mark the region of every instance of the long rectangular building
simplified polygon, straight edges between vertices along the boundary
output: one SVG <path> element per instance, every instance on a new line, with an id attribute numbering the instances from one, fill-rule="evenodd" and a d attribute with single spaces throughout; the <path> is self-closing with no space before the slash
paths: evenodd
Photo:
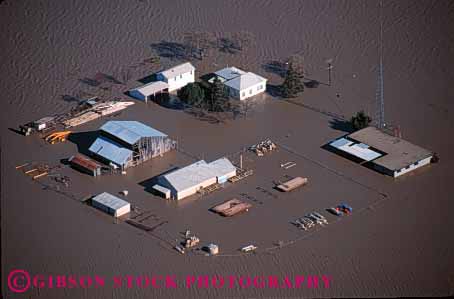
<path id="1" fill-rule="evenodd" d="M 362 163 L 370 163 L 374 169 L 378 171 L 394 177 L 400 176 L 430 163 L 433 156 L 432 152 L 419 146 L 413 144 L 401 138 L 393 136 L 385 132 L 374 127 L 368 127 L 348 135 L 332 141 L 329 145 L 338 152 L 354 159 Z"/>
<path id="2" fill-rule="evenodd" d="M 226 182 L 230 178 L 236 175 L 236 167 L 226 158 L 222 158 L 215 161 L 208 163 L 203 160 L 197 162 L 185 167 L 159 177 L 158 181 L 159 183 L 153 188 L 158 192 L 173 199 L 179 200 L 197 193 L 197 191 L 217 183 L 221 184 Z"/>

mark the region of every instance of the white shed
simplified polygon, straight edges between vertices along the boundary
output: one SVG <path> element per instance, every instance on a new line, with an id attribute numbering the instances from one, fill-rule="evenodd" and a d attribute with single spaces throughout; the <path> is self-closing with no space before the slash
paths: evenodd
<path id="1" fill-rule="evenodd" d="M 160 81 L 155 81 L 139 87 L 129 90 L 129 95 L 135 98 L 146 102 L 156 95 L 165 91 L 169 88 L 169 86 L 166 82 Z"/>
<path id="2" fill-rule="evenodd" d="M 104 192 L 92 198 L 92 206 L 93 206 L 115 217 L 119 217 L 126 214 L 130 212 L 130 203 L 127 202 L 107 192 Z"/>

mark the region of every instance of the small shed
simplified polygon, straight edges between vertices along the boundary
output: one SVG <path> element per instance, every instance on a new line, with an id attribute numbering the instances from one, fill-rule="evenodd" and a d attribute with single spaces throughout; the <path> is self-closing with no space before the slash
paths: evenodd
<path id="1" fill-rule="evenodd" d="M 217 255 L 219 252 L 219 246 L 215 244 L 210 244 L 206 246 L 203 249 L 209 253 L 211 255 Z"/>
<path id="2" fill-rule="evenodd" d="M 70 162 L 71 166 L 81 171 L 96 177 L 97 176 L 101 175 L 101 170 L 102 166 L 93 160 L 80 154 L 76 154 L 68 159 L 69 163 Z"/>
<path id="3" fill-rule="evenodd" d="M 92 206 L 93 206 L 115 217 L 119 217 L 126 214 L 130 212 L 130 203 L 127 202 L 107 192 L 104 192 L 92 198 Z"/>
<path id="4" fill-rule="evenodd" d="M 168 91 L 169 85 L 168 83 L 161 81 L 155 81 L 136 88 L 129 91 L 129 95 L 130 95 L 135 98 L 146 102 L 154 97 L 158 94 Z"/>
<path id="5" fill-rule="evenodd" d="M 171 190 L 157 184 L 152 187 L 152 188 L 154 191 L 166 199 L 170 199 L 171 194 Z"/>

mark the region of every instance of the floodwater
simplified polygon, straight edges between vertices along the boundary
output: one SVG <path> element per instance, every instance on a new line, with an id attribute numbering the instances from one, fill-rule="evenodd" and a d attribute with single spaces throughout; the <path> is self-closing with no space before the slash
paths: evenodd
<path id="1" fill-rule="evenodd" d="M 5 1 L 0 4 L 2 53 L 0 59 L 2 104 L 1 115 L 1 171 L 2 293 L 5 298 L 98 298 L 309 297 L 347 297 L 446 296 L 454 293 L 454 250 L 452 185 L 454 160 L 450 156 L 454 148 L 451 136 L 454 128 L 454 71 L 451 67 L 454 55 L 454 3 L 450 1 L 383 1 L 385 118 L 389 124 L 400 127 L 404 138 L 440 154 L 440 162 L 395 181 L 320 148 L 327 142 L 345 133 L 332 116 L 348 117 L 362 109 L 374 116 L 379 54 L 379 1 L 106 1 Z M 229 54 L 213 50 L 202 60 L 193 61 L 199 76 L 231 64 L 269 78 L 270 85 L 281 84 L 282 78 L 265 66 L 297 53 L 303 57 L 306 76 L 327 83 L 327 60 L 332 60 L 332 84 L 306 90 L 299 98 L 288 103 L 269 93 L 256 98 L 247 116 L 219 123 L 197 118 L 180 110 L 139 102 L 112 119 L 141 121 L 166 133 L 178 141 L 180 150 L 128 171 L 128 175 L 94 178 L 64 167 L 57 172 L 71 178 L 70 186 L 66 187 L 47 177 L 35 182 L 14 167 L 32 161 L 56 165 L 84 147 L 105 119 L 100 119 L 76 128 L 76 141 L 49 146 L 36 136 L 24 137 L 11 130 L 26 122 L 70 109 L 78 98 L 91 95 L 128 98 L 123 94 L 128 88 L 142 84 L 137 81 L 162 68 L 179 63 L 178 59 L 164 56 L 158 66 L 143 61 L 155 54 L 156 44 L 167 42 L 182 42 L 184 33 L 191 31 L 210 32 L 218 37 L 246 30 L 255 38 L 241 53 Z M 260 158 L 248 153 L 243 156 L 244 165 L 254 170 L 253 176 L 202 198 L 191 198 L 178 203 L 165 201 L 147 192 L 153 177 L 176 166 L 183 166 L 202 158 L 209 161 L 226 155 L 238 164 L 240 150 L 268 137 L 281 145 L 276 152 Z M 13 269 L 24 269 L 32 275 L 103 276 L 110 280 L 115 276 L 176 275 L 178 288 L 116 287 L 109 280 L 104 287 L 40 288 L 33 286 L 21 295 L 8 289 L 7 276 Z M 186 288 L 183 281 L 188 276 L 276 276 L 280 278 L 313 275 L 331 277 L 329 289 L 320 284 L 319 288 L 257 287 Z M 80 203 L 82 198 L 105 191 L 115 194 L 124 189 L 130 190 L 127 200 L 148 214 L 147 225 L 158 227 L 151 233 L 147 233 Z M 196 233 L 204 244 L 215 243 L 220 246 L 221 256 L 207 257 L 197 251 L 182 256 L 172 249 L 187 228 Z M 248 213 L 225 219 L 208 210 L 231 196 L 248 201 L 254 205 Z M 310 232 L 301 232 L 288 222 L 315 210 L 327 215 L 330 224 Z M 308 185 L 287 195 L 273 189 L 273 183 L 287 175 L 309 177 Z M 341 202 L 348 202 L 354 207 L 353 215 L 338 219 L 323 210 Z M 257 254 L 241 255 L 237 248 L 253 243 L 258 246 Z M 99 82 L 100 74 L 111 76 L 121 82 Z M 296 166 L 284 171 L 279 164 L 294 161 Z"/>

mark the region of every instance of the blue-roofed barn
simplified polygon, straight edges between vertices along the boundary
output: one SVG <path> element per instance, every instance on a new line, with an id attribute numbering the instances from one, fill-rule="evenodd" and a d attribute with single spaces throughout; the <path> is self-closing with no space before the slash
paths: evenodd
<path id="1" fill-rule="evenodd" d="M 100 129 L 101 134 L 90 147 L 89 151 L 94 155 L 108 163 L 112 163 L 122 169 L 137 165 L 157 156 L 161 156 L 165 153 L 175 148 L 176 143 L 165 134 L 157 130 L 137 121 L 107 121 Z"/>

